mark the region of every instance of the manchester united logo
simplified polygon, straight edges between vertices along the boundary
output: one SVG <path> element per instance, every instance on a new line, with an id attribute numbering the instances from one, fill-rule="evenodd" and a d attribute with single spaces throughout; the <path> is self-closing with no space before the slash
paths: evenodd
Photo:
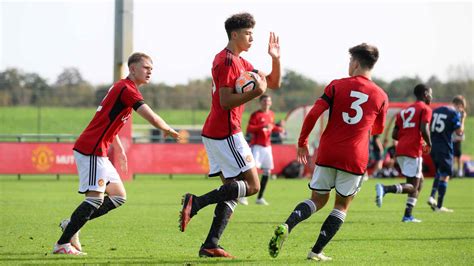
<path id="1" fill-rule="evenodd" d="M 103 179 L 99 179 L 98 181 L 98 185 L 101 187 L 104 186 L 104 180 Z"/>
<path id="2" fill-rule="evenodd" d="M 32 162 L 35 167 L 40 171 L 45 171 L 49 169 L 53 164 L 55 160 L 55 156 L 53 151 L 48 147 L 44 145 L 41 145 L 32 151 Z"/>
<path id="3" fill-rule="evenodd" d="M 196 158 L 197 163 L 200 165 L 203 170 L 208 171 L 209 171 L 209 163 L 206 151 L 204 148 L 200 150 L 199 151 Z"/>
<path id="4" fill-rule="evenodd" d="M 252 155 L 247 155 L 245 159 L 247 162 L 251 162 L 253 159 Z"/>

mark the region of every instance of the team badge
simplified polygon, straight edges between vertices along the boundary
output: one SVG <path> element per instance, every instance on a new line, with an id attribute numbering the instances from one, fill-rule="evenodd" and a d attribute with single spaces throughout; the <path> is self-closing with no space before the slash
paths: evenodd
<path id="1" fill-rule="evenodd" d="M 103 179 L 99 179 L 98 184 L 101 188 L 104 184 L 104 180 Z"/>
<path id="2" fill-rule="evenodd" d="M 251 162 L 253 158 L 252 159 L 252 155 L 247 155 L 245 159 L 247 162 Z"/>

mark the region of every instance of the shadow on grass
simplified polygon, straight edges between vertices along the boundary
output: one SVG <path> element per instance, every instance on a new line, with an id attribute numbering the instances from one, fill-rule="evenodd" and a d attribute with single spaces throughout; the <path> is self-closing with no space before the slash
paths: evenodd
<path id="1" fill-rule="evenodd" d="M 342 239 L 334 239 L 331 241 L 336 242 L 356 242 L 361 241 L 359 242 L 372 241 L 447 241 L 468 240 L 474 240 L 474 235 L 473 237 L 469 237 L 465 236 L 467 237 L 442 237 L 422 238 L 395 238 L 391 237 L 383 238 L 374 238 L 352 239 L 346 239 L 348 238 Z"/>
<path id="2" fill-rule="evenodd" d="M 130 257 L 98 258 L 83 256 L 55 255 L 47 253 L 42 257 L 36 253 L 20 253 L 0 253 L 1 257 L 0 262 L 7 263 L 19 262 L 23 263 L 25 262 L 36 263 L 34 262 L 45 263 L 55 261 L 64 261 L 64 263 L 75 263 L 98 264 L 129 264 L 179 264 L 184 265 L 207 264 L 238 264 L 257 263 L 257 260 L 241 259 L 208 258 L 199 258 L 188 260 L 169 260 L 150 257 Z M 5 256 L 17 256 L 19 257 L 6 258 L 2 258 Z"/>

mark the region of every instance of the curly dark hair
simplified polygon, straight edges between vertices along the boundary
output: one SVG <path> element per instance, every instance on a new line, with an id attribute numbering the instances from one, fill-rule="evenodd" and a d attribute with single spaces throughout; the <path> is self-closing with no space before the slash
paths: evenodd
<path id="1" fill-rule="evenodd" d="M 379 54 L 377 47 L 363 43 L 361 44 L 353 47 L 349 49 L 349 52 L 353 58 L 357 60 L 361 66 L 361 67 L 365 68 L 372 69 L 375 64 L 378 60 Z"/>
<path id="2" fill-rule="evenodd" d="M 429 87 L 424 84 L 417 84 L 414 88 L 414 94 L 416 97 L 416 98 L 421 100 L 422 99 L 425 97 L 425 93 L 429 90 Z"/>
<path id="3" fill-rule="evenodd" d="M 231 36 L 231 32 L 242 29 L 249 28 L 254 28 L 254 27 L 256 23 L 252 15 L 248 13 L 238 13 L 240 14 L 235 14 L 228 18 L 225 22 L 225 28 L 229 39 L 230 41 Z"/>

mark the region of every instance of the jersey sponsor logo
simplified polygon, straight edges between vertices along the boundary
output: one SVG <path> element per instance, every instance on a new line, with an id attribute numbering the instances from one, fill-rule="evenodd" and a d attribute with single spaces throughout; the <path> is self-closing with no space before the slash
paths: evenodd
<path id="1" fill-rule="evenodd" d="M 131 115 L 131 113 L 130 113 L 126 115 L 124 115 L 121 119 L 121 121 L 125 124 L 130 117 Z"/>
<path id="2" fill-rule="evenodd" d="M 41 145 L 32 151 L 32 162 L 35 167 L 40 171 L 45 171 L 47 170 L 54 164 L 55 158 L 54 152 L 48 147 L 43 145 Z"/>
<path id="3" fill-rule="evenodd" d="M 212 80 L 212 94 L 214 94 L 216 90 L 216 86 L 214 80 Z"/>

